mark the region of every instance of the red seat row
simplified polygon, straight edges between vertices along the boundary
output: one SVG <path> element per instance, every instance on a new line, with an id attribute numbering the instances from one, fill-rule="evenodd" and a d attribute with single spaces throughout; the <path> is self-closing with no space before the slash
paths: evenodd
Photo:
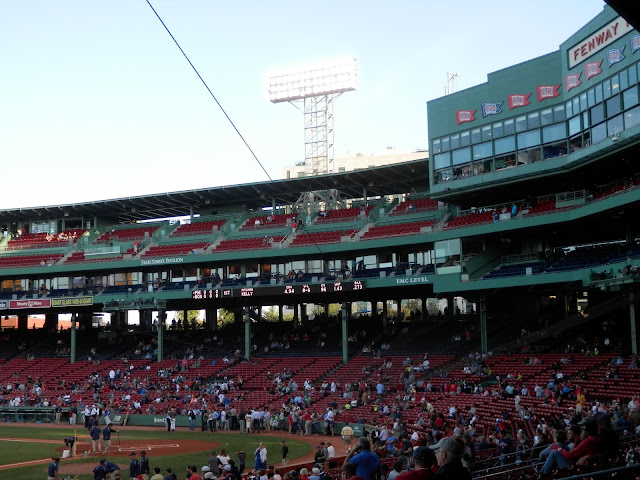
<path id="1" fill-rule="evenodd" d="M 376 226 L 371 227 L 363 236 L 362 239 L 366 239 L 398 235 L 403 235 L 420 233 L 420 232 L 423 227 L 428 227 L 434 224 L 436 220 L 422 220 L 424 221 L 396 224 L 392 224 Z"/>
<path id="2" fill-rule="evenodd" d="M 340 242 L 343 236 L 353 237 L 357 230 L 350 230 L 346 231 L 340 230 L 338 231 L 329 231 L 317 232 L 298 234 L 297 236 L 291 244 L 292 246 L 319 243 L 333 243 Z"/>
<path id="3" fill-rule="evenodd" d="M 263 249 L 270 248 L 272 244 L 279 243 L 285 238 L 282 234 L 281 236 L 265 237 L 256 237 L 236 239 L 232 239 L 222 240 L 219 245 L 215 249 L 216 251 L 225 250 Z"/>
<path id="4" fill-rule="evenodd" d="M 210 234 L 213 232 L 213 228 L 217 227 L 219 231 L 226 221 L 227 220 L 214 220 L 212 221 L 207 221 L 195 222 L 181 225 L 170 235 L 171 237 L 188 236 Z"/>

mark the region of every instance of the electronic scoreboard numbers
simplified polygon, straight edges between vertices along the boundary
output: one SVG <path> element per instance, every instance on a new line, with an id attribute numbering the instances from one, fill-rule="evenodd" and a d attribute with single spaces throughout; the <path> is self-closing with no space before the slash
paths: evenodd
<path id="1" fill-rule="evenodd" d="M 273 286 L 247 287 L 223 288 L 199 290 L 192 291 L 192 299 L 197 300 L 202 300 L 262 296 L 293 295 L 310 295 L 328 293 L 351 292 L 365 289 L 362 281 L 354 280 L 356 281 L 292 284 Z"/>

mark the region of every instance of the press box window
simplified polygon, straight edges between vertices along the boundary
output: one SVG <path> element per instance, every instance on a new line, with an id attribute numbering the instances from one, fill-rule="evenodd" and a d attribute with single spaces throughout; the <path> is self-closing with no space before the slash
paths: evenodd
<path id="1" fill-rule="evenodd" d="M 540 115 L 541 125 L 545 126 L 553 123 L 553 110 L 550 108 L 541 111 L 541 117 Z"/>
<path id="2" fill-rule="evenodd" d="M 470 145 L 470 133 L 469 131 L 465 131 L 460 134 L 460 140 L 461 146 L 465 147 Z"/>
<path id="3" fill-rule="evenodd" d="M 628 129 L 640 124 L 640 107 L 636 107 L 625 112 L 625 128 Z"/>
<path id="4" fill-rule="evenodd" d="M 486 126 L 482 127 L 482 141 L 487 141 L 491 139 L 491 126 Z"/>
<path id="5" fill-rule="evenodd" d="M 636 69 L 636 65 L 629 67 L 627 71 L 628 73 L 628 77 L 629 85 L 635 85 L 637 82 L 638 77 L 638 73 Z M 638 64 L 639 69 L 640 68 L 640 64 Z"/>
<path id="6" fill-rule="evenodd" d="M 596 103 L 600 103 L 604 100 L 603 93 L 603 88 L 601 83 L 595 86 L 595 101 Z"/>
<path id="7" fill-rule="evenodd" d="M 441 153 L 443 154 L 438 154 L 434 156 L 434 168 L 437 170 L 450 166 L 450 154 L 448 153 Z"/>
<path id="8" fill-rule="evenodd" d="M 638 87 L 639 86 L 635 85 L 628 89 L 623 92 L 623 101 L 625 110 L 633 107 L 638 104 Z"/>
<path id="9" fill-rule="evenodd" d="M 604 106 L 603 104 L 599 104 L 594 107 L 590 110 L 591 116 L 591 123 L 595 125 L 605 120 L 604 111 Z"/>
<path id="10" fill-rule="evenodd" d="M 505 120 L 504 123 L 504 135 L 513 135 L 515 132 L 514 121 L 515 120 L 511 119 L 509 120 Z"/>
<path id="11" fill-rule="evenodd" d="M 614 95 L 620 91 L 620 86 L 619 75 L 615 75 L 611 77 L 611 94 Z"/>
<path id="12" fill-rule="evenodd" d="M 604 99 L 606 99 L 610 97 L 612 93 L 611 86 L 611 81 L 612 80 L 608 79 L 604 81 L 603 82 L 602 84 Z"/>
<path id="13" fill-rule="evenodd" d="M 452 159 L 453 161 L 453 165 L 460 165 L 465 163 L 469 163 L 471 160 L 471 149 L 467 147 L 468 148 L 464 148 L 457 150 L 453 151 L 453 155 Z"/>
<path id="14" fill-rule="evenodd" d="M 617 115 L 621 110 L 620 99 L 620 95 L 617 95 L 607 100 L 606 105 L 607 117 L 611 117 Z"/>
<path id="15" fill-rule="evenodd" d="M 627 88 L 628 88 L 629 84 L 628 79 L 628 75 L 627 70 L 623 70 L 619 73 L 620 79 L 620 89 L 623 90 Z"/>
<path id="16" fill-rule="evenodd" d="M 607 122 L 607 127 L 609 137 L 610 136 L 617 134 L 624 130 L 623 117 L 622 115 L 617 115 L 619 116 L 614 117 Z"/>
<path id="17" fill-rule="evenodd" d="M 586 111 L 588 107 L 587 100 L 587 95 L 586 93 L 582 93 L 579 97 L 580 105 L 580 111 Z"/>
<path id="18" fill-rule="evenodd" d="M 452 150 L 456 149 L 460 147 L 460 135 L 458 134 L 454 134 L 456 135 L 451 135 L 451 148 Z"/>

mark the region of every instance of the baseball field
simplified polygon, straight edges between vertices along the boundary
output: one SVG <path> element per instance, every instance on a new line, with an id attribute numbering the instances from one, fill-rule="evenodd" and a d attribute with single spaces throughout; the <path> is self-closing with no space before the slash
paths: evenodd
<path id="1" fill-rule="evenodd" d="M 268 452 L 268 465 L 280 466 L 281 462 L 281 440 L 285 440 L 289 448 L 290 465 L 313 460 L 313 446 L 319 442 L 319 438 L 297 436 L 293 437 L 284 432 L 275 432 L 250 435 L 241 435 L 236 432 L 215 432 L 189 431 L 185 429 L 169 432 L 162 428 L 148 427 L 116 427 L 117 433 L 113 434 L 109 454 L 91 454 L 91 439 L 83 426 L 40 424 L 1 424 L 0 429 L 0 478 L 10 478 L 14 480 L 29 480 L 46 479 L 48 465 L 53 457 L 63 457 L 64 437 L 78 435 L 74 456 L 61 459 L 59 466 L 59 478 L 64 479 L 68 477 L 84 480 L 93 478 L 92 471 L 102 457 L 120 466 L 125 478 L 128 474 L 129 454 L 146 450 L 152 472 L 155 466 L 160 467 L 162 475 L 169 466 L 179 478 L 183 478 L 189 465 L 201 466 L 206 465 L 211 452 L 225 449 L 230 457 L 237 463 L 236 451 L 245 451 L 247 470 L 253 468 L 255 452 L 259 442 L 263 442 Z"/>

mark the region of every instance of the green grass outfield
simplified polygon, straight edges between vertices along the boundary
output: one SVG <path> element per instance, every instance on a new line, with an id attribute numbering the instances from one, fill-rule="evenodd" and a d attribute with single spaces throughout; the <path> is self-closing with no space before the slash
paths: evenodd
<path id="1" fill-rule="evenodd" d="M 211 442 L 216 442 L 221 445 L 214 448 L 219 452 L 222 448 L 226 449 L 231 458 L 237 461 L 234 453 L 239 450 L 247 452 L 247 468 L 252 468 L 254 457 L 253 453 L 259 442 L 263 441 L 268 451 L 269 464 L 280 463 L 280 438 L 285 439 L 290 450 L 290 459 L 295 459 L 311 452 L 312 446 L 307 443 L 295 440 L 284 432 L 281 437 L 261 435 L 241 435 L 234 433 L 211 433 L 182 431 L 168 432 L 161 428 L 154 430 L 129 430 L 125 427 L 116 427 L 119 431 L 120 440 L 137 440 L 152 441 L 156 439 L 177 440 L 202 440 L 202 450 L 194 453 L 167 455 L 160 457 L 155 456 L 150 452 L 150 467 L 159 466 L 164 475 L 166 467 L 171 467 L 179 478 L 183 478 L 187 465 L 195 465 L 199 467 L 206 465 L 212 446 Z M 0 438 L 56 440 L 56 443 L 43 443 L 0 441 L 0 466 L 32 460 L 61 456 L 56 450 L 64 446 L 63 437 L 74 434 L 70 426 L 52 426 L 48 428 L 31 428 L 24 426 L 19 427 L 3 424 L 0 428 Z M 15 480 L 34 480 L 46 478 L 46 464 L 41 464 L 0 470 L 0 477 Z M 62 459 L 61 464 L 89 463 L 97 466 L 99 455 L 82 459 L 80 450 L 73 460 Z M 123 469 L 128 468 L 129 459 L 123 457 L 109 458 Z M 77 432 L 81 442 L 88 442 L 88 436 L 84 428 L 80 427 Z M 77 479 L 84 480 L 91 479 L 93 475 L 81 474 Z M 112 437 L 112 448 L 117 447 L 117 435 Z M 60 474 L 59 478 L 65 478 L 67 474 Z"/>

